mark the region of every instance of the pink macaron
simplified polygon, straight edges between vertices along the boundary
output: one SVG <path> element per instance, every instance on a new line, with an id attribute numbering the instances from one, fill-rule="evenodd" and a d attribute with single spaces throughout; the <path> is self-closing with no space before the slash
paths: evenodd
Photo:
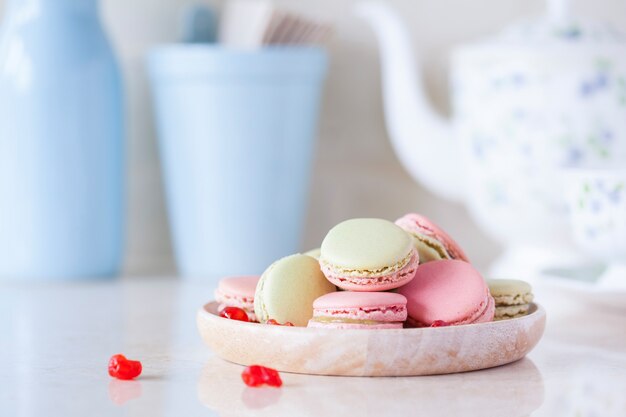
<path id="1" fill-rule="evenodd" d="M 216 300 L 219 304 L 218 309 L 221 310 L 226 307 L 237 307 L 243 309 L 247 314 L 250 321 L 256 321 L 256 317 L 254 311 L 254 298 L 256 287 L 260 277 L 256 275 L 250 275 L 248 276 L 235 276 L 222 278 L 219 282 L 218 287 L 215 291 L 215 296 Z"/>
<path id="2" fill-rule="evenodd" d="M 398 292 L 406 297 L 407 301 L 408 316 L 407 323 L 408 327 L 425 327 L 430 326 L 437 321 L 441 321 L 448 325 L 456 325 L 488 322 L 493 320 L 495 309 L 495 304 L 485 281 L 478 271 L 466 262 L 458 260 L 440 260 L 426 263 L 418 268 L 414 279 L 406 285 L 398 289 Z"/>
<path id="3" fill-rule="evenodd" d="M 397 225 L 414 237 L 415 241 L 415 245 L 419 253 L 420 263 L 425 263 L 433 260 L 446 259 L 457 259 L 469 262 L 468 258 L 461 247 L 442 229 L 425 216 L 415 213 L 409 213 L 395 221 L 396 226 Z"/>
<path id="4" fill-rule="evenodd" d="M 402 328 L 407 316 L 407 300 L 403 295 L 389 292 L 361 292 L 342 291 L 327 294 L 316 299 L 313 304 L 313 318 L 308 322 L 308 327 L 343 329 L 395 329 Z"/>

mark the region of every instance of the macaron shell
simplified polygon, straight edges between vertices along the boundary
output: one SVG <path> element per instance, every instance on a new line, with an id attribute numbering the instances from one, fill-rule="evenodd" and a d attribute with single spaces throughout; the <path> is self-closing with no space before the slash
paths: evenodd
<path id="1" fill-rule="evenodd" d="M 492 300 L 485 282 L 480 274 L 469 263 L 458 260 L 439 260 L 420 265 L 413 280 L 397 290 L 407 298 L 408 316 L 415 322 L 428 325 L 437 320 L 442 320 L 448 323 L 464 323 L 470 320 L 488 319 L 490 307 Z M 482 312 L 487 311 L 483 317 Z"/>
<path id="2" fill-rule="evenodd" d="M 520 280 L 502 279 L 492 279 L 487 281 L 491 294 L 494 298 L 497 306 L 503 306 L 526 305 L 533 301 L 532 287 L 529 283 Z"/>
<path id="3" fill-rule="evenodd" d="M 472 320 L 470 324 L 483 323 L 490 322 L 494 320 L 495 312 L 495 303 L 493 297 L 489 296 L 487 303 L 487 306 L 481 315 L 479 315 L 476 319 Z"/>
<path id="4" fill-rule="evenodd" d="M 391 323 L 369 324 L 343 323 L 339 322 L 335 323 L 322 323 L 311 320 L 306 327 L 315 328 L 338 329 L 366 329 L 370 330 L 391 329 L 399 329 L 403 328 L 403 323 Z"/>
<path id="5" fill-rule="evenodd" d="M 329 231 L 322 243 L 321 248 L 320 261 L 331 265 L 336 269 L 375 271 L 384 268 L 398 264 L 405 260 L 413 246 L 411 237 L 403 230 L 391 222 L 381 219 L 366 218 L 362 219 L 351 219 L 338 224 Z"/>
<path id="6" fill-rule="evenodd" d="M 317 299 L 313 304 L 314 310 L 313 317 L 327 317 L 339 319 L 360 320 L 366 320 L 380 322 L 403 322 L 407 319 L 406 298 L 400 294 L 385 292 L 356 292 L 345 291 L 327 294 Z"/>
<path id="7" fill-rule="evenodd" d="M 474 312 L 462 319 L 457 321 L 447 321 L 448 325 L 462 325 L 482 323 L 494 321 L 495 313 L 496 310 L 494 301 L 491 296 L 487 295 L 483 302 L 478 306 Z M 432 322 L 428 323 L 428 322 L 425 323 L 415 319 L 408 317 L 407 321 L 408 327 L 428 327 Z"/>
<path id="8" fill-rule="evenodd" d="M 425 216 L 415 213 L 410 213 L 396 220 L 395 224 L 403 229 L 414 237 L 415 241 L 415 245 L 419 252 L 421 263 L 425 263 L 432 260 L 449 259 L 457 259 L 469 262 L 469 259 L 459 244 L 446 232 Z"/>
<path id="9" fill-rule="evenodd" d="M 416 250 L 412 249 L 411 257 L 408 264 L 401 269 L 385 275 L 370 277 L 357 277 L 338 274 L 330 265 L 320 262 L 322 270 L 327 279 L 341 289 L 349 291 L 363 291 L 367 292 L 376 291 L 384 291 L 398 288 L 410 282 L 414 277 L 419 264 L 419 258 Z"/>
<path id="10" fill-rule="evenodd" d="M 300 254 L 296 254 L 281 259 L 272 264 L 263 274 L 256 289 L 254 308 L 258 320 L 263 323 L 271 318 L 281 323 L 290 322 L 297 326 L 306 326 L 313 315 L 313 302 L 322 295 L 336 291 L 336 287 L 328 281 L 322 273 L 318 262 L 312 257 Z"/>
<path id="11" fill-rule="evenodd" d="M 387 292 L 371 292 L 367 293 L 347 292 L 333 292 L 320 297 L 314 301 L 313 306 L 316 309 L 343 308 L 363 308 L 372 307 L 376 308 L 382 306 L 406 305 L 407 299 L 402 295 L 397 293 Z"/>
<path id="12" fill-rule="evenodd" d="M 244 308 L 253 308 L 254 297 L 260 276 L 256 275 L 249 275 L 245 276 L 239 276 L 225 277 L 220 280 L 217 288 L 214 293 L 217 302 L 226 306 L 232 306 Z"/>
<path id="13" fill-rule="evenodd" d="M 532 292 L 532 288 L 530 284 L 526 282 L 521 280 L 507 279 L 488 279 L 487 282 L 490 288 L 490 291 L 493 297 L 504 295 L 525 294 Z"/>
<path id="14" fill-rule="evenodd" d="M 225 277 L 220 280 L 218 286 L 218 292 L 232 296 L 237 296 L 253 298 L 255 293 L 260 276 L 256 275 L 244 275 L 242 276 L 237 276 Z"/>

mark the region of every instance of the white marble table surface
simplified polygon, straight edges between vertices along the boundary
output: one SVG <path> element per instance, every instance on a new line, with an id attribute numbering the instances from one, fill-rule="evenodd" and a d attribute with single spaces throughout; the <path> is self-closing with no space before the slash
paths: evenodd
<path id="1" fill-rule="evenodd" d="M 52 284 L 0 284 L 0 415 L 20 417 L 89 416 L 193 416 L 197 415 L 312 416 L 452 415 L 475 416 L 626 416 L 626 309 L 611 309 L 585 301 L 585 297 L 566 295 L 552 291 L 538 291 L 537 301 L 547 307 L 548 323 L 544 337 L 528 357 L 514 364 L 477 372 L 439 376 L 404 378 L 341 378 L 283 374 L 284 386 L 280 390 L 246 388 L 240 380 L 241 367 L 218 360 L 202 343 L 195 329 L 195 313 L 197 308 L 212 297 L 212 284 L 185 282 L 170 278 L 135 278 L 110 281 Z M 117 381 L 107 375 L 107 361 L 112 354 L 121 352 L 142 361 L 145 371 L 137 381 Z"/>

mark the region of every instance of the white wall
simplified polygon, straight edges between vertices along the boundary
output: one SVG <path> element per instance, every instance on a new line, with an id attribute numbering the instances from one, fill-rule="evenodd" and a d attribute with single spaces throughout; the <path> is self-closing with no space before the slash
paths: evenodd
<path id="1" fill-rule="evenodd" d="M 498 254 L 499 246 L 480 232 L 462 207 L 440 200 L 413 182 L 399 165 L 388 143 L 383 121 L 376 45 L 370 29 L 350 15 L 354 0 L 277 0 L 279 4 L 300 12 L 335 22 L 337 31 L 331 47 L 331 69 L 327 83 L 320 128 L 320 137 L 304 249 L 316 246 L 329 228 L 342 219 L 357 216 L 375 216 L 393 219 L 408 211 L 419 211 L 435 219 L 460 241 L 474 261 L 483 267 Z M 149 98 L 144 66 L 144 54 L 151 45 L 176 39 L 181 9 L 193 0 L 102 0 L 103 14 L 124 69 L 128 96 L 130 169 L 129 233 L 127 270 L 134 274 L 172 271 L 172 263 Z M 410 25 L 415 43 L 425 62 L 428 89 L 440 109 L 448 111 L 446 55 L 452 46 L 471 38 L 492 33 L 518 17 L 540 13 L 544 7 L 542 0 L 395 0 L 387 2 L 399 9 Z M 608 20 L 626 30 L 626 2 L 622 0 L 579 0 L 574 7 L 580 14 Z M 206 1 L 218 7 L 223 1 Z"/>

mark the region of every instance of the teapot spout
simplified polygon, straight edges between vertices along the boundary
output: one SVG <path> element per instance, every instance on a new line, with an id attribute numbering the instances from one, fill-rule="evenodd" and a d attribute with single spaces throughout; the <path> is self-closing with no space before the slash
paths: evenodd
<path id="1" fill-rule="evenodd" d="M 386 4 L 377 1 L 361 3 L 356 8 L 355 13 L 370 24 L 378 39 L 381 63 L 383 99 L 386 125 L 394 150 L 402 164 L 412 177 L 437 195 L 455 201 L 461 200 L 463 187 L 458 146 L 454 143 L 451 123 L 434 109 L 426 95 L 422 82 L 421 71 L 415 60 L 407 28 L 396 13 Z"/>

